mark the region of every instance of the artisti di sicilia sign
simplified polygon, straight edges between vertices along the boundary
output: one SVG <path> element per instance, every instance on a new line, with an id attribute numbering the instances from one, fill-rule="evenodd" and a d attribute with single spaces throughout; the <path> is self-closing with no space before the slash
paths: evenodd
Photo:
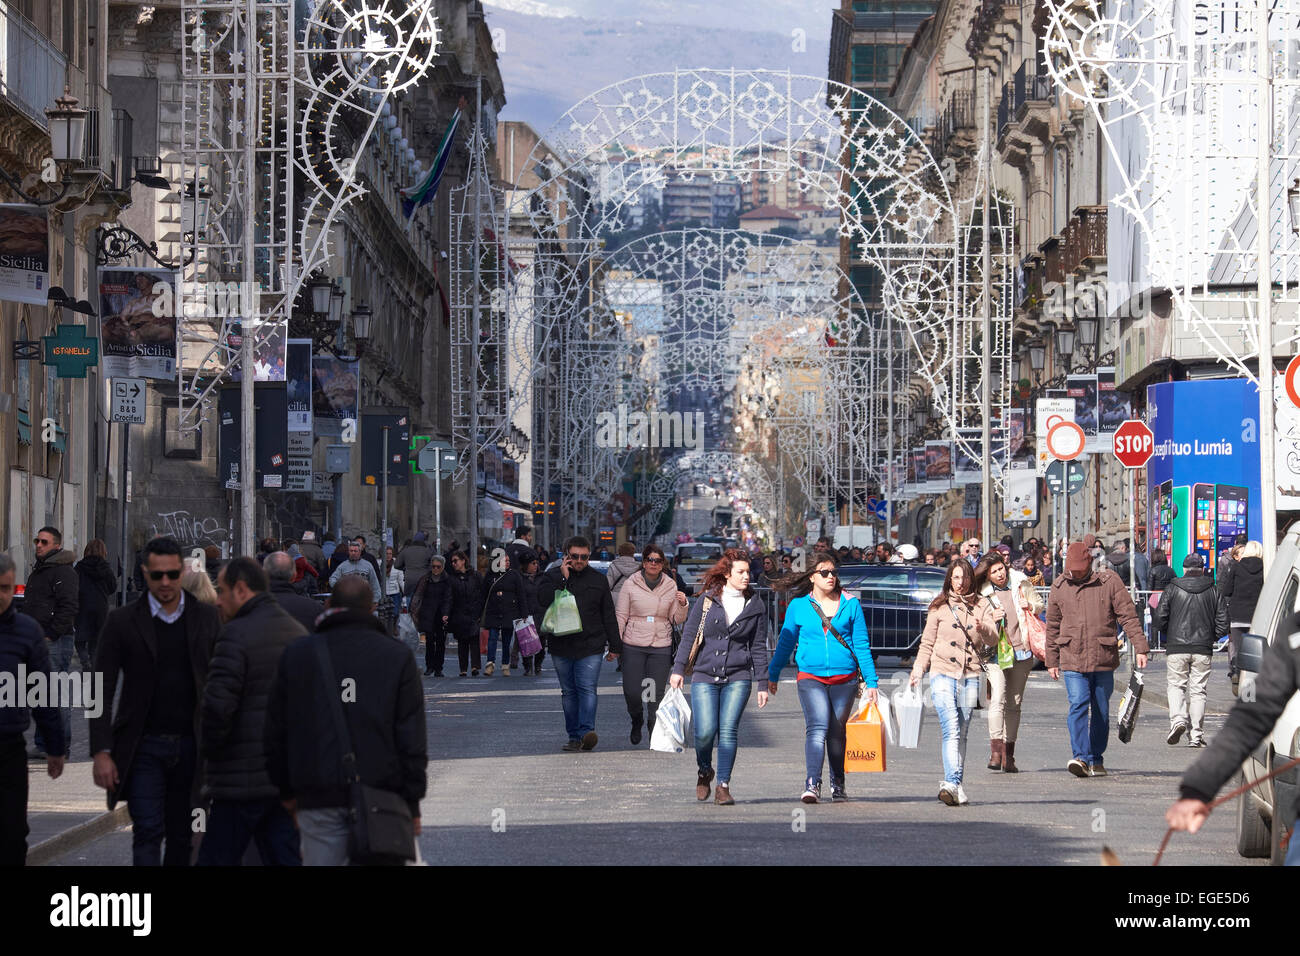
<path id="1" fill-rule="evenodd" d="M 74 325 L 58 325 L 55 335 L 42 337 L 44 358 L 41 364 L 56 366 L 58 378 L 85 378 L 87 368 L 99 364 L 98 339 L 86 335 L 86 328 Z"/>

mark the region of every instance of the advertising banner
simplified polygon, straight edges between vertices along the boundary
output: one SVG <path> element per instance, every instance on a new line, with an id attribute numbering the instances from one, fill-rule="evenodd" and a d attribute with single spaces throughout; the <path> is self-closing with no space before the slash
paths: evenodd
<path id="1" fill-rule="evenodd" d="M 255 434 L 255 488 L 284 490 L 288 467 L 285 388 L 281 385 L 258 386 L 255 392 L 255 415 L 258 425 Z M 218 478 L 227 489 L 238 490 L 240 486 L 239 468 L 242 444 L 241 401 L 240 388 L 226 387 L 221 390 L 218 413 L 219 429 L 219 455 Z"/>
<path id="2" fill-rule="evenodd" d="M 1257 387 L 1245 378 L 1161 383 L 1147 387 L 1148 423 L 1154 434 L 1155 450 L 1148 467 L 1148 549 L 1162 548 L 1176 574 L 1182 575 L 1182 560 L 1193 551 L 1200 553 L 1214 572 L 1219 555 L 1231 548 L 1237 536 L 1244 533 L 1251 540 L 1262 540 L 1258 427 L 1259 399 Z"/>
<path id="3" fill-rule="evenodd" d="M 313 443 L 312 418 L 312 385 L 311 362 L 312 341 L 308 339 L 290 339 L 287 344 L 286 388 L 289 467 L 289 483 L 294 486 L 286 490 L 310 491 L 311 456 Z"/>
<path id="4" fill-rule="evenodd" d="M 177 346 L 177 324 L 174 305 L 164 307 L 176 302 L 175 273 L 162 269 L 141 269 L 119 270 L 110 269 L 99 272 L 99 287 L 101 326 L 101 366 L 105 378 L 134 377 L 170 379 L 176 376 Z"/>
<path id="5" fill-rule="evenodd" d="M 22 204 L 0 204 L 0 299 L 44 306 L 48 302 L 49 284 L 48 220 L 46 210 L 38 206 Z"/>
<path id="6" fill-rule="evenodd" d="M 359 363 L 343 361 L 331 355 L 312 357 L 313 392 L 311 402 L 315 435 L 328 438 L 338 438 L 342 436 L 343 422 L 347 420 L 358 422 L 358 399 L 360 390 Z"/>
<path id="7" fill-rule="evenodd" d="M 1014 527 L 1029 527 L 1037 524 L 1039 520 L 1038 505 L 1039 505 L 1038 478 L 1033 468 L 1024 466 L 1006 471 L 1006 494 L 1003 504 L 1003 522 Z"/>
<path id="8" fill-rule="evenodd" d="M 253 362 L 255 382 L 285 382 L 287 375 L 288 322 L 284 321 L 271 326 L 262 326 L 255 340 Z M 237 359 L 242 348 L 243 327 L 241 321 L 227 320 L 225 327 L 224 340 L 232 358 Z M 230 370 L 231 381 L 242 380 L 242 369 L 237 362 Z"/>
<path id="9" fill-rule="evenodd" d="M 1057 418 L 1067 421 L 1074 421 L 1075 407 L 1074 400 L 1069 398 L 1040 398 L 1036 404 L 1036 431 L 1035 474 L 1040 477 L 1045 476 L 1047 467 L 1051 460 L 1047 450 L 1047 434 L 1050 424 L 1054 424 Z"/>
<path id="10" fill-rule="evenodd" d="M 961 442 L 954 442 L 953 447 L 953 477 L 956 484 L 963 485 L 978 484 L 982 482 L 982 431 L 978 429 L 958 429 L 958 434 L 972 450 L 973 454 L 966 451 Z"/>
<path id="11" fill-rule="evenodd" d="M 953 476 L 952 441 L 926 441 L 925 448 L 926 487 L 929 492 L 944 492 L 951 489 Z"/>
<path id="12" fill-rule="evenodd" d="M 1098 432 L 1098 379 L 1096 374 L 1068 375 L 1066 381 L 1066 393 L 1075 403 L 1075 412 L 1073 421 L 1083 429 L 1085 439 L 1084 452 L 1092 452 L 1097 450 Z"/>
<path id="13" fill-rule="evenodd" d="M 1008 434 L 1007 439 L 1010 460 L 1014 461 L 1026 455 L 1027 451 L 1026 434 L 1026 410 L 1021 408 L 1013 408 L 1006 411 Z"/>

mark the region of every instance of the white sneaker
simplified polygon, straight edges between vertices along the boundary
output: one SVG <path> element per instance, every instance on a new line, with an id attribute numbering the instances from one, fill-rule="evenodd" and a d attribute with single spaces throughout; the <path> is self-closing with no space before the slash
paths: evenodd
<path id="1" fill-rule="evenodd" d="M 959 784 L 956 788 L 957 800 L 958 804 L 963 806 L 969 804 L 969 799 L 962 786 Z"/>
<path id="2" fill-rule="evenodd" d="M 938 795 L 939 800 L 949 806 L 956 806 L 959 802 L 959 788 L 951 783 L 945 781 L 941 783 Z"/>
<path id="3" fill-rule="evenodd" d="M 489 661 L 483 669 L 484 676 L 489 676 L 493 675 L 495 668 L 494 662 Z"/>
<path id="4" fill-rule="evenodd" d="M 510 676 L 510 669 L 509 665 L 502 664 L 502 672 L 503 676 Z"/>

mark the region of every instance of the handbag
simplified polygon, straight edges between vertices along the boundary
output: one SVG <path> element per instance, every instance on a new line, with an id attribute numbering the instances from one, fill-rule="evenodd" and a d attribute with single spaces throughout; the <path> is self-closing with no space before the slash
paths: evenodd
<path id="1" fill-rule="evenodd" d="M 524 618 L 514 620 L 513 626 L 519 652 L 524 658 L 533 656 L 542 651 L 542 644 L 531 615 Z"/>
<path id="2" fill-rule="evenodd" d="M 363 864 L 402 863 L 416 858 L 413 814 L 407 801 L 398 793 L 362 784 L 337 685 L 325 640 L 317 640 L 315 647 L 319 667 L 343 756 L 342 760 L 344 779 L 349 791 L 349 856 L 351 862 Z"/>
<path id="3" fill-rule="evenodd" d="M 703 637 L 706 617 L 711 607 L 711 598 L 705 596 L 698 628 L 684 668 L 684 676 L 690 676 L 703 645 Z"/>

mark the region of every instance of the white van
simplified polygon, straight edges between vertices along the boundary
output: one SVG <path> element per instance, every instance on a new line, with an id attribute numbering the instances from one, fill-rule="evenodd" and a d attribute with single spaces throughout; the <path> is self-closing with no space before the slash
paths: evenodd
<path id="1" fill-rule="evenodd" d="M 688 588 L 693 592 L 697 589 L 699 578 L 721 558 L 723 553 L 723 542 L 713 542 L 695 541 L 678 544 L 675 549 L 674 566 Z"/>
<path id="2" fill-rule="evenodd" d="M 1266 641 L 1270 647 L 1290 636 L 1280 632 L 1284 620 L 1300 609 L 1300 521 L 1291 525 L 1278 547 L 1276 558 L 1264 581 L 1248 635 L 1244 636 L 1238 658 L 1240 668 L 1239 699 L 1251 700 Z M 1237 800 L 1236 828 L 1238 853 L 1247 857 L 1270 857 L 1273 865 L 1282 865 L 1284 855 L 1280 844 L 1283 827 L 1273 825 L 1276 807 L 1288 823 L 1295 819 L 1298 773 L 1293 769 L 1253 789 Z M 1258 779 L 1300 754 L 1300 692 L 1289 701 L 1270 734 L 1242 764 L 1241 772 L 1233 787 Z"/>

